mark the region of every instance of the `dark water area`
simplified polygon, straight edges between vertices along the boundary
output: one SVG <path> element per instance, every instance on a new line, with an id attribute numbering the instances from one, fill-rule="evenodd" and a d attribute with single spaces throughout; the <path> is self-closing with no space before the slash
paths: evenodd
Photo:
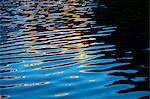
<path id="1" fill-rule="evenodd" d="M 75 99 L 148 99 L 150 94 L 149 89 L 149 38 L 148 29 L 149 23 L 148 16 L 148 0 L 119 0 L 63 0 L 0 0 L 0 75 L 0 99 Z"/>

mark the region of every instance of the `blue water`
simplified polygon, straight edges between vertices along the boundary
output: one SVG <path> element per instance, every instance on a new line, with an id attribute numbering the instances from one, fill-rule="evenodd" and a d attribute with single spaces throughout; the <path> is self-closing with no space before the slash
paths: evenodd
<path id="1" fill-rule="evenodd" d="M 143 86 L 149 77 L 143 75 L 141 70 L 147 68 L 143 65 L 139 65 L 138 67 L 133 67 L 132 61 L 134 60 L 133 53 L 132 51 L 126 51 L 124 56 L 120 58 L 116 56 L 116 45 L 103 38 L 111 36 L 112 32 L 116 31 L 117 26 L 110 24 L 102 24 L 95 19 L 94 9 L 99 7 L 106 7 L 103 5 L 99 5 L 99 3 L 92 0 L 40 0 L 7 0 L 9 1 L 2 0 L 0 6 L 1 7 L 0 14 L 0 38 L 1 47 L 0 45 L 0 70 L 1 75 L 0 80 L 0 92 L 1 98 L 12 99 L 135 99 L 146 96 L 150 94 Z"/>

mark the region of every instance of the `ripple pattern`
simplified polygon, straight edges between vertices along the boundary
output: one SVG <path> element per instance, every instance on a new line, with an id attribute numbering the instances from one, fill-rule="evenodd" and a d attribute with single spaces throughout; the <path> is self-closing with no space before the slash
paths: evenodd
<path id="1" fill-rule="evenodd" d="M 147 78 L 141 75 L 143 67 L 141 64 L 140 69 L 132 68 L 132 62 L 133 58 L 132 51 L 127 51 L 124 56 L 125 57 L 120 58 L 116 57 L 116 47 L 112 43 L 107 41 L 105 38 L 109 38 L 112 32 L 116 31 L 117 26 L 106 24 L 97 23 L 93 9 L 98 7 L 98 2 L 91 0 L 7 0 L 2 0 L 0 6 L 1 10 L 0 11 L 1 16 L 0 17 L 0 44 L 1 42 L 0 51 L 0 90 L 1 98 L 20 99 L 60 99 L 58 98 L 67 99 L 121 99 L 119 98 L 125 99 L 133 97 L 129 99 L 138 99 L 136 98 L 149 95 L 149 92 L 142 90 L 137 90 L 141 85 L 138 84 L 144 82 Z M 99 6 L 102 7 L 106 7 L 103 5 Z"/>

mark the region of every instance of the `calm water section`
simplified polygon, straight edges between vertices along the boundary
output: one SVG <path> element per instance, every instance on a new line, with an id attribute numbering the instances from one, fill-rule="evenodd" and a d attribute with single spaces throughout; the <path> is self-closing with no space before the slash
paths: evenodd
<path id="1" fill-rule="evenodd" d="M 99 3 L 92 0 L 44 0 L 7 0 L 9 1 L 2 0 L 0 6 L 1 7 L 0 14 L 0 34 L 0 44 L 1 42 L 0 51 L 0 94 L 2 98 L 15 99 L 135 99 L 146 96 L 150 94 L 146 89 L 145 84 L 148 78 L 143 72 L 147 67 L 143 65 L 136 66 L 132 63 L 134 59 L 132 51 L 126 51 L 123 57 L 117 57 L 116 52 L 116 45 L 106 40 L 118 27 L 110 24 L 102 24 L 95 19 L 94 9 L 98 8 L 100 6 L 106 8 L 106 6 Z"/>

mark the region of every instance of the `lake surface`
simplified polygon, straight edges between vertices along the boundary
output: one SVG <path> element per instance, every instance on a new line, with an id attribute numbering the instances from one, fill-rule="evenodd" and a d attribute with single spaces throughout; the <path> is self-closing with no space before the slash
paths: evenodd
<path id="1" fill-rule="evenodd" d="M 114 43 L 108 40 L 111 35 L 117 30 L 117 26 L 112 24 L 102 24 L 103 22 L 96 20 L 96 15 L 93 10 L 100 7 L 106 9 L 108 8 L 104 5 L 99 3 L 99 1 L 87 0 L 7 0 L 1 0 L 0 7 L 1 8 L 0 13 L 0 44 L 1 42 L 0 51 L 0 94 L 3 99 L 139 99 L 146 99 L 150 94 L 148 90 L 148 67 L 145 63 L 141 64 L 135 63 L 135 61 L 132 50 L 125 51 L 123 57 L 117 57 L 117 48 Z"/>

